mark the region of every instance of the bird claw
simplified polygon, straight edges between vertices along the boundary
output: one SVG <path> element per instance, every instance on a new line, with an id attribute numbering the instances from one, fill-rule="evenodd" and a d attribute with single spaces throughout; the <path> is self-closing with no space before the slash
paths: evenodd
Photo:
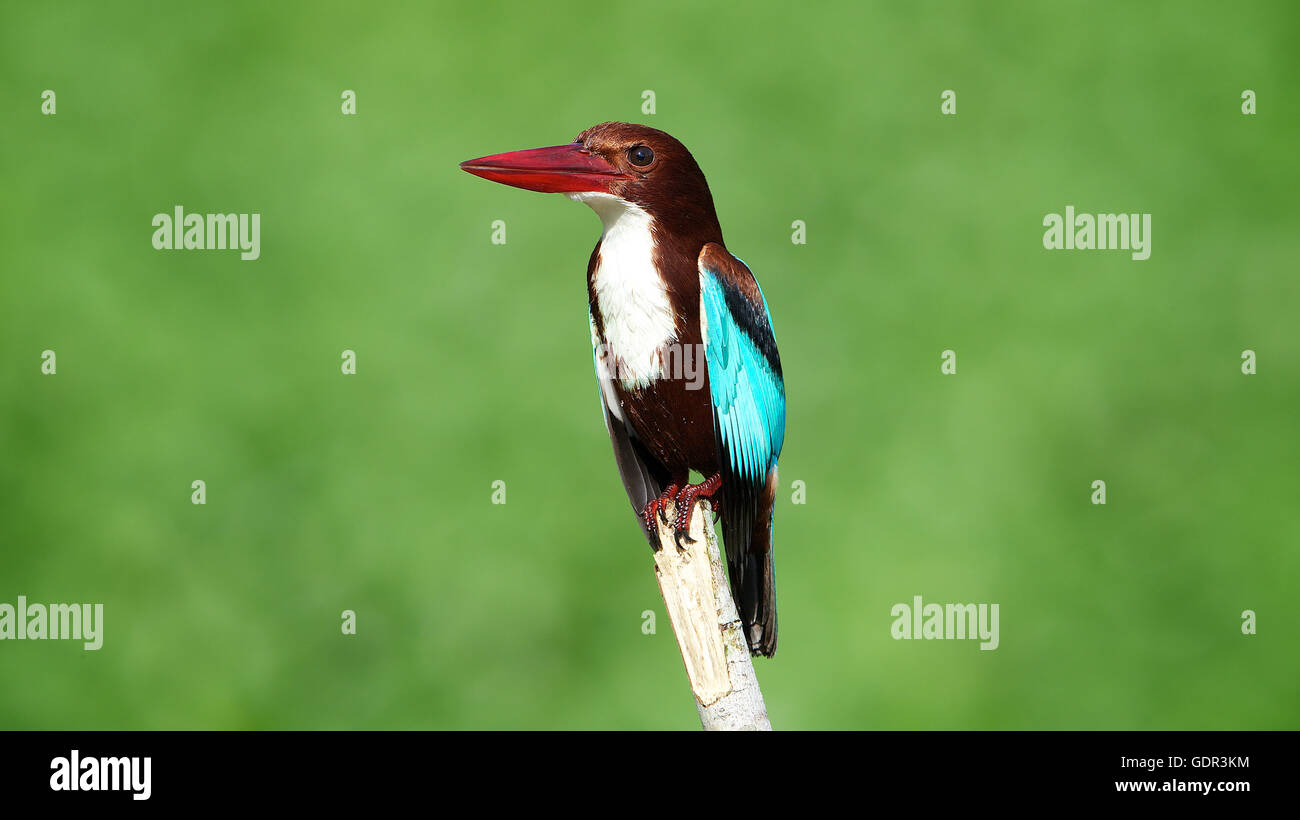
<path id="1" fill-rule="evenodd" d="M 686 553 L 698 540 L 689 535 L 695 503 L 700 498 L 713 498 L 720 487 L 720 475 L 715 475 L 696 485 L 687 484 L 683 485 L 673 484 L 667 487 L 661 495 L 649 501 L 642 512 L 642 517 L 654 543 L 658 543 L 660 527 L 672 526 L 675 543 L 680 553 Z M 670 503 L 674 505 L 674 514 L 670 520 L 667 510 Z"/>
<path id="2" fill-rule="evenodd" d="M 679 549 L 683 537 L 691 544 L 695 543 L 696 539 L 690 537 L 689 533 L 695 504 L 698 499 L 703 498 L 712 499 L 720 488 L 721 476 L 717 474 L 694 486 L 689 484 L 681 488 L 676 497 L 675 504 L 676 515 L 674 522 L 674 528 Z"/>
<path id="3" fill-rule="evenodd" d="M 674 539 L 679 552 L 685 553 L 689 551 L 689 546 L 683 547 L 683 539 L 687 545 L 692 545 L 696 543 L 696 539 L 692 538 L 687 530 L 677 529 L 674 534 Z"/>
<path id="4" fill-rule="evenodd" d="M 650 500 L 642 512 L 642 518 L 650 534 L 657 541 L 660 524 L 665 525 L 671 524 L 667 512 L 667 506 L 679 494 L 679 485 L 671 484 L 660 496 Z"/>

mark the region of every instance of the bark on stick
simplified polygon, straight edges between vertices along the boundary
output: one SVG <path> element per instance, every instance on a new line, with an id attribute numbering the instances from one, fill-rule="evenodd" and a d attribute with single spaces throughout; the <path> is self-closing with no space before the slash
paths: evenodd
<path id="1" fill-rule="evenodd" d="M 655 554 L 656 575 L 682 656 L 704 730 L 772 730 L 740 621 L 731 593 L 714 531 L 712 509 L 706 500 L 699 500 L 693 513 L 690 534 L 694 542 L 679 550 L 671 527 L 660 527 L 660 548 Z M 671 519 L 675 512 L 670 505 L 666 515 Z"/>

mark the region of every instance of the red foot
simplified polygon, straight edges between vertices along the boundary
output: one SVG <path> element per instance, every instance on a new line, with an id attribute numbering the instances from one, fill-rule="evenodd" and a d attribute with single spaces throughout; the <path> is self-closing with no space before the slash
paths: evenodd
<path id="1" fill-rule="evenodd" d="M 657 536 L 659 522 L 665 524 L 669 523 L 665 510 L 667 506 L 674 498 L 679 490 L 679 486 L 676 482 L 665 488 L 661 496 L 651 500 L 646 506 L 642 513 L 642 517 L 651 533 Z"/>
<path id="2" fill-rule="evenodd" d="M 694 539 L 690 538 L 689 533 L 691 518 L 696 500 L 700 498 L 713 498 L 720 488 L 721 484 L 721 478 L 720 474 L 715 474 L 699 484 L 684 486 L 677 494 L 674 502 L 676 511 L 674 522 L 674 532 L 677 545 L 681 550 L 683 539 L 687 543 L 694 543 Z"/>

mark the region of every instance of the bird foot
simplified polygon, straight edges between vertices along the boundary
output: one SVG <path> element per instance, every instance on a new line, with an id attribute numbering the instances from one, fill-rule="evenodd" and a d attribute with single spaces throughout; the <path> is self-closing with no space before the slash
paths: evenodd
<path id="1" fill-rule="evenodd" d="M 696 541 L 689 534 L 691 519 L 696 501 L 700 498 L 713 498 L 721 486 L 721 477 L 719 472 L 698 484 L 688 484 L 679 490 L 675 498 L 674 538 L 679 550 L 684 551 L 683 542 L 691 544 Z"/>
<path id="2" fill-rule="evenodd" d="M 668 486 L 660 496 L 648 502 L 642 513 L 642 517 L 650 533 L 657 538 L 659 525 L 669 523 L 666 510 L 669 503 L 673 501 L 679 490 L 679 485 L 675 483 Z"/>

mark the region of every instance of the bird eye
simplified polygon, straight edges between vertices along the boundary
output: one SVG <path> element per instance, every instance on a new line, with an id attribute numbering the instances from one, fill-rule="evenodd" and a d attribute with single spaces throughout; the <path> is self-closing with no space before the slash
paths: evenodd
<path id="1" fill-rule="evenodd" d="M 633 165 L 643 167 L 648 165 L 654 160 L 654 153 L 650 148 L 644 145 L 638 145 L 628 150 L 628 159 Z"/>

